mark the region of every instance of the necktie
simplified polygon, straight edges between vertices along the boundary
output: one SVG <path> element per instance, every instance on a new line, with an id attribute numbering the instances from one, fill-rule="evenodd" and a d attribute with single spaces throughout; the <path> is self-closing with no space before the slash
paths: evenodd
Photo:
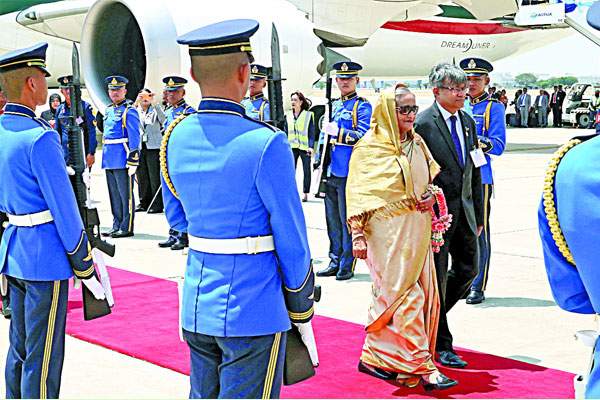
<path id="1" fill-rule="evenodd" d="M 521 106 L 524 106 L 525 102 L 525 96 L 527 95 L 523 94 L 522 97 L 521 102 Z"/>
<path id="2" fill-rule="evenodd" d="M 557 92 L 554 92 L 553 99 L 553 103 L 556 103 Z"/>
<path id="3" fill-rule="evenodd" d="M 454 114 L 450 117 L 451 125 L 451 131 L 452 137 L 454 141 L 457 153 L 460 163 L 461 166 L 464 166 L 463 153 L 462 149 L 458 135 L 456 124 L 457 122 L 457 118 Z"/>

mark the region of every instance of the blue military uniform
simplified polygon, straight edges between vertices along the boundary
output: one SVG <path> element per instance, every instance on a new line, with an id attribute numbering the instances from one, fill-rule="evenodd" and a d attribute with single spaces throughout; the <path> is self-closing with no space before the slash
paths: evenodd
<path id="1" fill-rule="evenodd" d="M 107 233 L 112 237 L 133 236 L 134 208 L 134 196 L 133 191 L 134 177 L 128 174 L 128 167 L 137 167 L 139 160 L 140 136 L 140 121 L 138 111 L 126 103 L 125 99 L 118 103 L 108 106 L 105 112 L 104 120 L 102 168 L 106 170 L 107 181 L 113 218 L 113 229 Z M 111 76 L 105 79 L 110 90 L 125 86 L 128 81 L 125 77 Z"/>
<path id="2" fill-rule="evenodd" d="M 308 322 L 314 313 L 312 296 L 314 283 L 304 217 L 297 191 L 291 151 L 286 135 L 270 126 L 247 117 L 243 105 L 231 99 L 203 97 L 197 113 L 176 120 L 165 134 L 161 155 L 165 212 L 171 226 L 190 235 L 190 246 L 185 277 L 181 315 L 185 338 L 191 350 L 191 398 L 261 398 L 278 397 L 280 389 L 287 331 L 293 322 Z M 258 28 L 258 22 L 250 20 L 233 20 L 210 25 L 177 38 L 179 43 L 190 45 L 190 54 L 196 56 L 231 53 L 251 50 L 249 38 Z"/>
<path id="3" fill-rule="evenodd" d="M 490 232 L 489 223 L 491 198 L 493 191 L 493 175 L 490 155 L 500 156 L 504 152 L 506 141 L 505 108 L 501 102 L 490 97 L 486 91 L 476 98 L 470 98 L 472 114 L 476 124 L 479 146 L 485 155 L 487 163 L 479 168 L 483 187 L 484 223 L 482 232 L 478 239 L 479 253 L 479 272 L 471 287 L 471 293 L 467 298 L 467 302 L 471 304 L 480 303 L 484 298 L 483 292 L 486 288 L 488 277 L 491 253 Z M 465 58 L 460 63 L 460 67 L 470 76 L 487 76 L 493 69 L 492 65 L 485 60 L 477 58 Z"/>
<path id="4" fill-rule="evenodd" d="M 58 398 L 64 354 L 64 343 L 68 293 L 68 279 L 75 275 L 85 280 L 95 275 L 91 252 L 88 241 L 68 177 L 58 134 L 48 123 L 36 116 L 34 110 L 25 105 L 9 102 L 0 118 L 0 211 L 9 215 L 9 224 L 4 233 L 0 245 L 0 272 L 6 276 L 9 283 L 12 317 L 9 333 L 10 344 L 6 364 L 6 398 Z M 0 57 L 0 75 L 30 65 L 45 71 L 45 54 L 48 44 L 42 43 L 23 50 L 15 50 Z"/>
<path id="5" fill-rule="evenodd" d="M 346 211 L 346 196 L 345 191 L 350 159 L 354 145 L 360 140 L 369 128 L 372 111 L 372 106 L 354 92 L 343 96 L 333 102 L 332 107 L 333 122 L 337 123 L 339 129 L 337 137 L 332 143 L 331 161 L 327 169 L 327 177 L 325 204 L 327 228 L 330 244 L 329 252 L 330 262 L 328 268 L 317 273 L 318 276 L 325 276 L 337 274 L 337 279 L 348 279 L 353 276 L 355 263 L 352 250 L 352 239 L 346 225 L 347 216 Z M 363 68 L 357 63 L 347 61 L 333 64 L 337 78 L 349 78 L 357 76 L 359 70 Z M 321 131 L 320 143 L 325 135 Z"/>
<path id="6" fill-rule="evenodd" d="M 252 96 L 247 97 L 243 99 L 241 104 L 245 107 L 246 113 L 249 117 L 259 121 L 271 121 L 270 112 L 270 107 L 269 102 L 265 97 L 263 93 L 259 93 Z M 251 68 L 250 80 L 263 80 L 267 78 L 267 71 L 266 67 L 257 64 L 253 64 L 249 67 Z"/>
<path id="7" fill-rule="evenodd" d="M 88 134 L 87 140 L 84 141 L 85 147 L 85 154 L 90 155 L 95 155 L 97 144 L 96 132 L 95 115 L 94 111 L 90 104 L 82 100 L 82 107 L 84 114 L 84 121 L 81 122 L 80 126 L 83 132 L 87 132 Z M 55 130 L 59 133 L 63 149 L 65 161 L 68 165 L 69 159 L 69 150 L 68 146 L 69 142 L 68 131 L 68 121 L 67 117 L 71 117 L 70 107 L 65 102 L 60 104 L 56 111 L 56 119 Z M 72 81 L 72 75 L 59 77 L 58 81 L 61 89 L 68 88 Z"/>
<path id="8" fill-rule="evenodd" d="M 600 238 L 598 205 L 600 201 L 600 186 L 598 180 L 600 169 L 597 159 L 600 152 L 600 137 L 593 136 L 588 140 L 581 138 L 572 140 L 559 149 L 552 158 L 546 173 L 543 197 L 538 212 L 539 230 L 542 241 L 545 266 L 554 299 L 559 306 L 565 310 L 583 314 L 600 314 L 600 282 L 598 274 L 597 250 L 600 246 Z M 600 398 L 600 352 L 596 343 L 593 366 L 586 388 L 586 398 Z"/>
<path id="9" fill-rule="evenodd" d="M 188 115 L 196 112 L 196 109 L 188 105 L 184 99 L 182 99 L 177 103 L 169 106 L 169 107 L 165 112 L 165 124 L 164 122 L 165 131 L 178 118 L 183 115 Z M 188 246 L 188 236 L 186 232 L 180 232 L 170 227 L 169 234 L 169 238 L 166 242 L 162 242 L 159 246 L 163 246 L 163 243 L 166 244 L 172 243 L 170 247 L 174 250 L 180 250 Z M 163 79 L 166 91 L 176 90 L 183 87 L 188 82 L 185 78 L 174 76 L 168 76 Z"/>

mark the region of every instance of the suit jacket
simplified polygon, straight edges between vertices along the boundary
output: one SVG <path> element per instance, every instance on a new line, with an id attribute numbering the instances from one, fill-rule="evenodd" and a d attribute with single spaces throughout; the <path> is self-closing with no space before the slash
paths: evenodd
<path id="1" fill-rule="evenodd" d="M 544 109 L 548 107 L 548 97 L 545 95 L 537 95 L 535 100 L 534 104 L 536 107 Z"/>
<path id="2" fill-rule="evenodd" d="M 550 106 L 553 107 L 561 107 L 564 98 L 561 91 L 556 91 L 558 92 L 553 92 L 550 94 Z M 556 93 L 556 101 L 554 101 L 555 99 L 555 93 Z"/>
<path id="3" fill-rule="evenodd" d="M 422 136 L 434 158 L 441 167 L 441 171 L 434 180 L 434 184 L 438 185 L 444 192 L 449 212 L 454 216 L 453 223 L 458 223 L 461 210 L 461 206 L 471 230 L 476 234 L 478 226 L 483 226 L 483 206 L 482 189 L 480 169 L 475 168 L 469 152 L 474 149 L 478 148 L 475 122 L 465 111 L 458 110 L 465 138 L 465 166 L 461 167 L 452 136 L 436 103 L 431 106 L 417 116 L 415 127 L 415 131 Z"/>
<path id="4" fill-rule="evenodd" d="M 531 106 L 531 96 L 528 94 L 523 94 L 518 98 L 517 105 L 519 108 L 523 106 L 528 108 L 526 109 L 529 109 Z M 523 99 L 524 97 L 524 101 L 523 103 Z"/>

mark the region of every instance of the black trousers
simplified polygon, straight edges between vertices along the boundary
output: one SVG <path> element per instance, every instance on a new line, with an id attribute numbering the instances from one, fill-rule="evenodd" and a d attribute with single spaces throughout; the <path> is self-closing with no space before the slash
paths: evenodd
<path id="1" fill-rule="evenodd" d="M 471 284 L 478 274 L 478 239 L 476 233 L 472 232 L 468 225 L 462 206 L 459 215 L 454 214 L 452 226 L 444 236 L 444 243 L 439 252 L 434 254 L 434 260 L 436 268 L 440 300 L 440 314 L 436 347 L 436 351 L 447 350 L 453 350 L 452 339 L 447 320 L 446 314 L 470 288 Z M 449 257 L 452 257 L 452 268 L 448 271 Z"/>
<path id="2" fill-rule="evenodd" d="M 556 127 L 562 127 L 562 118 L 560 106 L 552 106 L 553 118 L 553 126 Z"/>
<path id="3" fill-rule="evenodd" d="M 154 197 L 161 186 L 160 175 L 160 170 L 159 149 L 148 149 L 145 143 L 143 143 L 140 155 L 139 165 L 137 170 L 138 184 L 138 189 L 140 204 L 143 208 L 148 209 Z M 162 195 L 159 194 L 152 204 L 152 209 L 157 210 L 163 210 L 163 202 Z"/>
<path id="4" fill-rule="evenodd" d="M 311 176 L 311 159 L 310 154 L 306 151 L 301 150 L 297 148 L 292 148 L 294 159 L 294 165 L 296 168 L 298 157 L 300 157 L 302 162 L 303 168 L 303 177 L 304 175 L 303 184 L 303 193 L 307 194 L 310 192 Z"/>

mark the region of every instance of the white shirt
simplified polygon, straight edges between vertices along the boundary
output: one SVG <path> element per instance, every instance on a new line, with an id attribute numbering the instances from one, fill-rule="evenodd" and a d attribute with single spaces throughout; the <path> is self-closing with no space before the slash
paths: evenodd
<path id="1" fill-rule="evenodd" d="M 458 110 L 456 113 L 452 114 L 448 111 L 436 100 L 436 103 L 444 119 L 450 133 L 452 133 L 452 123 L 450 119 L 451 116 L 456 116 L 456 129 L 460 144 L 462 152 L 462 158 L 464 163 L 465 160 L 465 141 L 462 126 L 461 119 Z"/>

